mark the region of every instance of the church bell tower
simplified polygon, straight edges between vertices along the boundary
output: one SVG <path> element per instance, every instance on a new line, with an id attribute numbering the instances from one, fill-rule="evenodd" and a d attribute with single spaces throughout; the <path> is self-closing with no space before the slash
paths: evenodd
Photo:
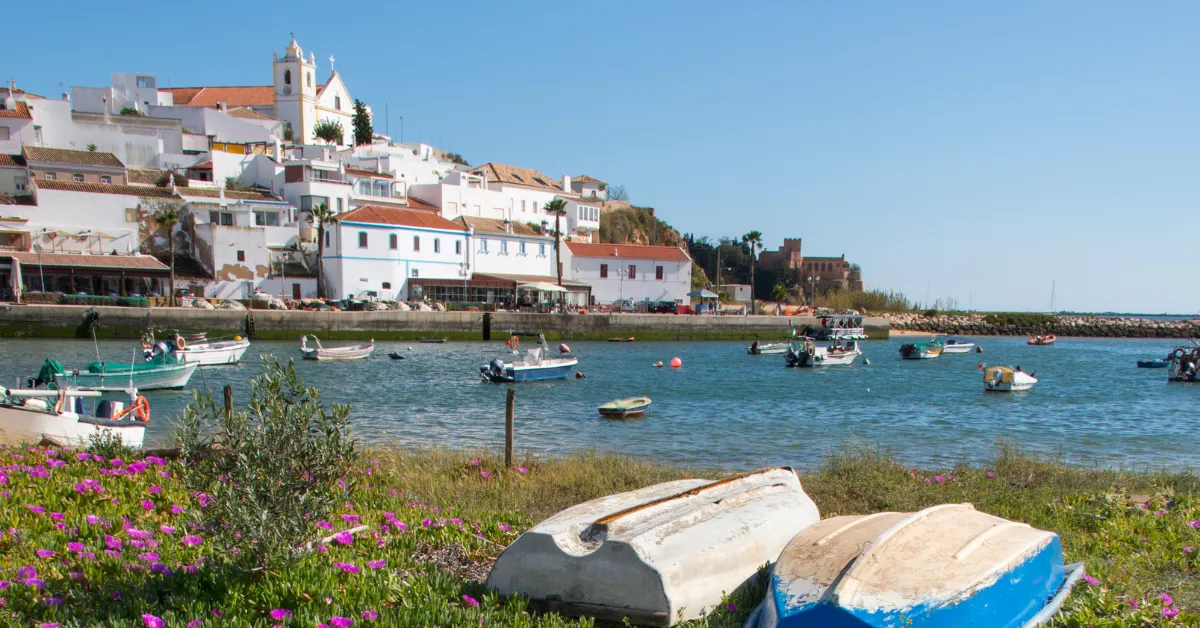
<path id="1" fill-rule="evenodd" d="M 284 134 L 287 141 L 289 128 L 292 142 L 298 144 L 308 144 L 313 140 L 312 128 L 316 121 L 316 95 L 315 58 L 305 59 L 302 50 L 293 36 L 282 58 L 275 54 L 273 60 L 275 116 L 284 123 Z"/>

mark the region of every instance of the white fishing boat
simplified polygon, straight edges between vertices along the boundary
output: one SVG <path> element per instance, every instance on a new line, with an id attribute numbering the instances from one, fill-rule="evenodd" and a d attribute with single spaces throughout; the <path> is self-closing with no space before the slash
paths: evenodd
<path id="1" fill-rule="evenodd" d="M 38 376 L 40 383 L 54 382 L 61 388 L 77 388 L 110 391 L 118 391 L 134 388 L 139 390 L 178 389 L 184 388 L 200 364 L 193 362 L 186 362 L 180 359 L 177 352 L 168 343 L 160 342 L 155 345 L 151 356 L 141 363 L 123 363 L 98 360 L 80 369 L 67 369 L 60 363 L 54 360 L 47 360 Z"/>
<path id="2" fill-rule="evenodd" d="M 1065 565 L 1059 535 L 976 511 L 970 504 L 939 505 L 914 513 L 885 512 L 862 516 L 842 516 L 826 519 L 800 532 L 785 548 L 774 565 L 766 598 L 747 623 L 748 628 L 890 628 L 894 627 L 935 628 L 989 627 L 1028 628 L 1050 622 L 1083 572 L 1083 564 Z"/>
<path id="3" fill-rule="evenodd" d="M 761 343 L 756 340 L 746 350 L 748 355 L 759 355 L 782 354 L 787 352 L 789 344 L 788 342 L 775 342 Z"/>
<path id="4" fill-rule="evenodd" d="M 970 340 L 954 336 L 956 337 L 949 337 L 944 339 L 943 354 L 968 354 L 975 350 L 975 343 Z"/>
<path id="5" fill-rule="evenodd" d="M 487 580 L 487 586 L 503 595 L 522 595 L 561 614 L 594 617 L 619 624 L 624 617 L 636 624 L 661 626 L 702 617 L 720 604 L 723 597 L 753 578 L 762 565 L 774 561 L 794 534 L 820 520 L 817 507 L 804 492 L 793 470 L 775 467 L 717 481 L 694 479 L 669 482 L 589 501 L 561 512 L 535 526 L 506 548 L 497 560 Z"/>
<path id="6" fill-rule="evenodd" d="M 165 340 L 173 345 L 182 359 L 187 362 L 195 362 L 202 366 L 237 365 L 250 346 L 250 341 L 239 335 L 228 338 L 209 339 L 205 332 L 180 333 L 174 330 L 167 330 Z M 148 332 L 142 336 L 142 345 L 145 353 L 149 358 L 156 344 L 154 332 Z"/>
<path id="7" fill-rule="evenodd" d="M 836 340 L 828 347 L 818 345 L 812 338 L 804 338 L 801 340 L 793 341 L 790 345 L 785 358 L 785 365 L 792 368 L 803 367 L 850 366 L 862 353 L 856 341 L 848 341 Z"/>
<path id="8" fill-rule="evenodd" d="M 304 335 L 301 340 L 301 349 L 303 358 L 313 360 L 342 360 L 365 359 L 370 355 L 374 347 L 373 339 L 363 344 L 324 348 L 315 335 Z M 308 342 L 309 337 L 315 342 L 315 347 L 309 347 Z"/>
<path id="9" fill-rule="evenodd" d="M 836 339 L 851 340 L 864 340 L 868 339 L 864 324 L 864 317 L 860 315 L 836 315 L 828 314 L 819 317 L 821 326 L 813 331 L 813 336 L 819 340 L 832 340 Z"/>
<path id="10" fill-rule="evenodd" d="M 506 343 L 515 358 L 508 362 L 498 357 L 488 364 L 479 366 L 482 381 L 496 383 L 515 383 L 519 382 L 564 379 L 569 377 L 578 363 L 578 359 L 570 354 L 570 348 L 564 344 L 559 346 L 559 356 L 551 356 L 548 344 L 543 334 L 527 332 L 523 333 L 511 333 Z M 538 345 L 527 350 L 523 356 L 519 354 L 519 340 L 520 336 L 534 336 L 538 338 Z"/>
<path id="11" fill-rule="evenodd" d="M 1022 371 L 1019 366 L 1015 368 L 1004 366 L 996 366 L 986 367 L 980 366 L 983 371 L 983 381 L 985 385 L 985 391 L 1004 392 L 1025 391 L 1031 389 L 1038 381 L 1034 374 Z"/>
<path id="12" fill-rule="evenodd" d="M 73 388 L 45 389 L 12 389 L 0 388 L 0 434 L 6 440 L 17 442 L 39 442 L 44 436 L 66 445 L 85 447 L 94 439 L 106 433 L 119 438 L 126 446 L 140 448 L 144 442 L 145 424 L 150 419 L 149 402 L 134 390 L 126 390 L 130 404 L 103 398 L 103 391 Z M 90 402 L 95 402 L 92 413 L 85 412 Z"/>

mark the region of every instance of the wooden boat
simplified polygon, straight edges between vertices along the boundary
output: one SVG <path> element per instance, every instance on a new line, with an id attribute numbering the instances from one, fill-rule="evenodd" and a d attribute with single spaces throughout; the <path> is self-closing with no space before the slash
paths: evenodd
<path id="1" fill-rule="evenodd" d="M 611 337 L 607 339 L 610 342 L 634 342 L 636 338 L 632 337 Z"/>
<path id="2" fill-rule="evenodd" d="M 719 605 L 724 595 L 735 590 L 757 574 L 759 567 L 774 560 L 794 534 L 820 520 L 817 507 L 804 492 L 794 472 L 788 468 L 770 468 L 717 481 L 692 479 L 669 482 L 585 502 L 558 513 L 529 530 L 503 551 L 488 577 L 487 586 L 505 596 L 519 594 L 562 614 L 594 617 L 619 624 L 624 617 L 636 624 L 659 626 L 699 618 Z"/>
<path id="3" fill-rule="evenodd" d="M 560 356 L 550 356 L 550 350 L 544 336 L 540 334 L 525 333 L 511 335 L 507 343 L 514 355 L 514 359 L 507 363 L 499 357 L 486 365 L 480 366 L 481 377 L 485 382 L 500 383 L 511 383 L 563 379 L 569 378 L 579 360 L 564 350 Z M 518 351 L 520 336 L 537 336 L 540 345 L 529 349 L 521 356 Z M 559 348 L 566 348 L 565 344 Z"/>
<path id="4" fill-rule="evenodd" d="M 444 343 L 448 340 L 445 338 L 420 338 L 419 341 L 420 343 L 433 344 L 437 344 Z"/>
<path id="5" fill-rule="evenodd" d="M 1200 383 L 1200 346 L 1193 341 L 1193 346 L 1178 346 L 1169 355 L 1171 362 L 1168 373 L 1168 381 Z"/>
<path id="6" fill-rule="evenodd" d="M 944 348 L 944 344 L 936 335 L 931 341 L 924 343 L 911 343 L 903 344 L 899 350 L 900 354 L 903 359 L 934 359 L 940 357 Z"/>
<path id="7" fill-rule="evenodd" d="M 944 339 L 943 354 L 968 354 L 975 350 L 975 343 L 967 339 L 956 337 L 949 337 Z"/>
<path id="8" fill-rule="evenodd" d="M 101 361 L 92 362 L 82 369 L 68 370 L 55 360 L 47 360 L 38 376 L 38 380 L 53 381 L 61 388 L 78 388 L 107 391 L 121 391 L 131 388 L 141 390 L 180 389 L 184 388 L 198 367 L 199 362 L 184 362 L 166 343 L 159 343 L 153 355 L 141 363 L 125 363 Z"/>
<path id="9" fill-rule="evenodd" d="M 904 626 L 914 628 L 955 628 L 971 626 L 994 628 L 1020 628 L 1049 623 L 1083 573 L 1083 564 L 1064 566 L 1061 542 L 1058 535 L 976 511 L 970 504 L 939 505 L 914 513 L 883 512 L 870 515 L 832 517 L 802 530 L 784 549 L 773 568 L 771 584 L 764 601 L 746 625 L 755 628 L 813 627 L 858 628 Z"/>
<path id="10" fill-rule="evenodd" d="M 301 350 L 304 359 L 319 360 L 341 360 L 366 359 L 372 352 L 374 347 L 373 340 L 363 344 L 326 348 L 322 346 L 318 338 L 313 335 L 304 335 L 301 340 Z M 312 338 L 316 346 L 310 348 L 307 343 L 308 338 Z"/>
<path id="11" fill-rule="evenodd" d="M 123 403 L 104 398 L 104 391 L 77 388 L 41 389 L 0 389 L 0 432 L 8 439 L 23 442 L 39 442 L 44 436 L 68 446 L 86 447 L 97 437 L 107 434 L 118 438 L 126 446 L 140 448 L 144 442 L 145 424 L 149 419 L 149 403 L 134 390 L 125 390 L 131 403 L 128 410 Z M 93 400 L 97 401 L 92 414 L 85 413 L 86 405 Z"/>
<path id="12" fill-rule="evenodd" d="M 182 333 L 175 330 L 159 330 L 165 334 L 166 342 L 170 343 L 183 360 L 189 362 L 197 362 L 201 366 L 233 365 L 238 364 L 250 345 L 250 341 L 239 335 L 228 338 L 209 339 L 205 332 Z M 147 358 L 151 356 L 157 343 L 154 332 L 148 331 L 142 337 L 142 347 Z"/>
<path id="13" fill-rule="evenodd" d="M 612 418 L 618 418 L 639 417 L 643 416 L 651 404 L 651 399 L 648 397 L 636 397 L 611 401 L 598 407 L 598 411 L 602 416 Z"/>
<path id="14" fill-rule="evenodd" d="M 1138 368 L 1146 368 L 1150 369 L 1157 368 L 1166 368 L 1171 365 L 1171 361 L 1167 359 L 1155 359 L 1153 360 L 1140 360 L 1136 363 Z"/>
<path id="15" fill-rule="evenodd" d="M 1031 337 L 1027 342 L 1028 345 L 1043 346 L 1053 345 L 1056 341 L 1056 336 L 1053 334 L 1049 334 L 1043 335 L 1039 334 Z"/>
<path id="16" fill-rule="evenodd" d="M 746 350 L 748 355 L 758 355 L 781 354 L 788 352 L 789 342 L 760 343 L 757 339 Z"/>
<path id="17" fill-rule="evenodd" d="M 785 358 L 785 365 L 790 368 L 805 367 L 848 366 L 853 364 L 856 358 L 863 355 L 856 341 L 849 341 L 835 340 L 829 348 L 817 345 L 812 338 L 804 338 L 803 340 L 793 341 L 790 345 Z"/>
<path id="18" fill-rule="evenodd" d="M 985 391 L 998 392 L 1006 392 L 1023 391 L 1031 389 L 1038 381 L 1034 374 L 1021 371 L 1019 366 L 1015 368 L 1004 366 L 994 366 L 982 368 L 983 372 L 983 381 L 985 385 Z"/>

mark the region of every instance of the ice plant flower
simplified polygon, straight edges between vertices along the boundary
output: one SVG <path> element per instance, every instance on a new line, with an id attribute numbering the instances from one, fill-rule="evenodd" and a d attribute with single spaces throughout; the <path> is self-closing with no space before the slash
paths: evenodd
<path id="1" fill-rule="evenodd" d="M 355 523 L 359 521 L 360 517 L 357 515 L 347 514 L 342 515 L 343 520 L 347 523 Z"/>
<path id="2" fill-rule="evenodd" d="M 202 624 L 202 620 L 196 619 L 198 620 L 193 620 L 187 623 L 187 628 L 199 628 Z"/>
<path id="3" fill-rule="evenodd" d="M 176 530 L 174 527 L 166 525 L 161 525 L 159 529 L 163 534 L 170 535 L 174 534 Z"/>
<path id="4" fill-rule="evenodd" d="M 89 525 L 93 525 L 102 524 L 103 522 L 101 518 L 97 516 L 89 514 L 85 516 L 85 519 Z"/>
<path id="5" fill-rule="evenodd" d="M 274 609 L 269 612 L 271 618 L 277 621 L 282 621 L 287 619 L 293 615 L 292 611 L 285 609 Z"/>
<path id="6" fill-rule="evenodd" d="M 1170 620 L 1179 614 L 1179 609 L 1172 607 L 1167 607 L 1162 610 L 1163 617 Z"/>
<path id="7" fill-rule="evenodd" d="M 518 473 L 523 474 L 524 474 L 528 473 L 529 469 L 526 467 L 522 466 L 517 468 Z"/>
<path id="8" fill-rule="evenodd" d="M 68 550 L 77 553 L 83 552 L 86 546 L 82 543 L 76 542 L 68 542 L 67 545 Z"/>
<path id="9" fill-rule="evenodd" d="M 367 562 L 367 565 L 372 569 L 378 569 L 382 568 L 386 566 L 387 562 L 386 560 L 375 560 Z"/>
<path id="10" fill-rule="evenodd" d="M 152 501 L 148 500 L 143 500 L 139 503 L 141 503 L 142 508 L 149 511 L 155 509 L 155 505 Z"/>
<path id="11" fill-rule="evenodd" d="M 349 628 L 353 625 L 353 620 L 349 618 L 337 616 L 330 617 L 330 624 L 335 628 Z"/>
<path id="12" fill-rule="evenodd" d="M 480 471 L 480 474 L 481 478 L 489 478 L 491 474 L 487 471 Z"/>
<path id="13" fill-rule="evenodd" d="M 475 599 L 467 595 L 463 595 L 462 598 L 464 602 L 469 606 L 474 607 L 479 607 L 479 602 Z"/>
<path id="14" fill-rule="evenodd" d="M 162 487 L 156 486 L 152 486 L 147 490 L 151 494 L 157 494 L 162 492 L 163 491 Z"/>
<path id="15" fill-rule="evenodd" d="M 26 506 L 29 510 L 35 514 L 45 514 L 45 508 L 41 506 L 27 504 Z"/>
<path id="16" fill-rule="evenodd" d="M 477 459 L 474 459 L 470 461 L 470 465 L 473 466 L 479 466 L 481 465 L 481 461 Z"/>
<path id="17" fill-rule="evenodd" d="M 1187 525 L 1192 528 L 1195 529 L 1200 529 L 1200 520 L 1195 520 L 1194 521 L 1190 521 Z"/>
<path id="18" fill-rule="evenodd" d="M 1089 585 L 1096 586 L 1100 584 L 1099 580 L 1087 574 L 1083 574 L 1083 578 Z"/>
<path id="19" fill-rule="evenodd" d="M 726 604 L 725 608 L 726 608 L 727 612 L 735 612 L 738 608 L 736 604 L 735 604 L 731 602 Z"/>
<path id="20" fill-rule="evenodd" d="M 1164 592 L 1159 595 L 1160 599 L 1165 606 L 1169 606 L 1173 605 L 1173 598 L 1169 594 Z"/>
<path id="21" fill-rule="evenodd" d="M 341 544 L 346 545 L 350 545 L 354 543 L 354 538 L 352 534 L 348 531 L 343 531 L 334 536 L 334 540 Z"/>
<path id="22" fill-rule="evenodd" d="M 1188 546 L 1183 548 L 1183 552 L 1190 554 L 1194 552 L 1196 547 L 1192 546 Z"/>
<path id="23" fill-rule="evenodd" d="M 160 618 L 151 614 L 142 614 L 142 620 L 147 628 L 163 628 L 165 624 L 163 620 Z"/>
<path id="24" fill-rule="evenodd" d="M 177 515 L 185 512 L 185 509 L 182 505 L 175 504 L 170 507 L 170 512 Z"/>
<path id="25" fill-rule="evenodd" d="M 203 542 L 203 538 L 199 536 L 193 535 L 186 535 L 183 539 L 182 544 L 188 547 L 201 545 Z"/>
<path id="26" fill-rule="evenodd" d="M 374 611 L 370 610 L 366 610 L 362 612 L 363 620 L 372 621 L 378 618 L 378 614 Z"/>
<path id="27" fill-rule="evenodd" d="M 44 559 L 48 559 L 52 558 L 56 555 L 52 550 L 44 549 L 39 549 L 34 553 L 40 558 Z"/>

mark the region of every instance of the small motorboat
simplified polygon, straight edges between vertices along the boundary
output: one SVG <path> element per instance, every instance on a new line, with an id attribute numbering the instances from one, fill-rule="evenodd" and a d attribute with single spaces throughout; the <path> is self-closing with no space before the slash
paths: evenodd
<path id="1" fill-rule="evenodd" d="M 619 624 L 624 617 L 634 624 L 662 626 L 703 617 L 719 606 L 725 596 L 756 576 L 759 567 L 775 560 L 788 541 L 803 529 L 820 521 L 819 511 L 790 468 L 769 468 L 717 481 L 698 479 L 678 480 L 592 500 L 566 509 L 533 527 L 505 549 L 495 563 L 485 584 L 503 596 L 521 595 L 564 615 L 597 617 Z"/>
<path id="2" fill-rule="evenodd" d="M 388 354 L 389 358 L 393 360 L 402 360 L 406 358 L 398 352 L 394 351 Z"/>
<path id="3" fill-rule="evenodd" d="M 968 354 L 975 350 L 975 343 L 970 340 L 955 336 L 944 339 L 943 354 Z"/>
<path id="4" fill-rule="evenodd" d="M 935 336 L 929 342 L 923 343 L 907 343 L 902 345 L 898 351 L 903 359 L 917 360 L 915 359 L 934 359 L 940 357 L 944 349 L 944 343 L 939 337 Z"/>
<path id="5" fill-rule="evenodd" d="M 506 344 L 513 353 L 514 359 L 506 363 L 502 358 L 497 358 L 486 365 L 480 366 L 481 377 L 485 382 L 504 383 L 565 379 L 571 377 L 574 369 L 578 363 L 578 359 L 570 354 L 569 347 L 560 344 L 560 356 L 551 356 L 548 344 L 543 334 L 527 333 L 513 333 Z M 539 345 L 528 349 L 522 357 L 518 350 L 520 336 L 534 336 L 538 338 Z"/>
<path id="6" fill-rule="evenodd" d="M 1031 337 L 1027 342 L 1028 345 L 1035 346 L 1044 346 L 1053 345 L 1056 341 L 1056 336 L 1052 334 L 1041 335 L 1043 334 L 1038 334 Z"/>
<path id="7" fill-rule="evenodd" d="M 1192 346 L 1178 346 L 1169 355 L 1171 362 L 1168 373 L 1168 381 L 1200 383 L 1200 345 L 1196 345 L 1194 340 Z"/>
<path id="8" fill-rule="evenodd" d="M 239 335 L 227 338 L 209 339 L 205 332 L 182 333 L 176 330 L 159 330 L 167 337 L 167 342 L 174 346 L 181 358 L 187 362 L 197 362 L 201 366 L 237 365 L 250 346 L 250 341 Z M 156 341 L 154 332 L 148 330 L 141 339 L 143 349 L 147 358 L 151 357 Z"/>
<path id="9" fill-rule="evenodd" d="M 599 414 L 605 417 L 612 418 L 622 418 L 639 417 L 643 416 L 651 404 L 651 398 L 642 396 L 644 397 L 639 397 L 616 400 L 606 403 L 598 407 Z"/>
<path id="10" fill-rule="evenodd" d="M 857 357 L 863 354 L 859 348 L 857 341 L 844 341 L 840 339 L 835 340 L 829 347 L 818 346 L 812 338 L 806 337 L 802 340 L 794 341 L 790 344 L 785 357 L 785 365 L 790 368 L 805 367 L 846 366 L 852 365 Z"/>
<path id="11" fill-rule="evenodd" d="M 322 346 L 319 339 L 313 335 L 304 335 L 301 340 L 301 349 L 303 358 L 313 360 L 341 360 L 364 359 L 370 356 L 374 347 L 373 339 L 363 344 L 334 347 L 327 348 Z M 316 347 L 308 347 L 308 341 L 310 337 L 314 342 Z"/>
<path id="12" fill-rule="evenodd" d="M 1083 564 L 1064 565 L 1059 535 L 976 511 L 971 504 L 946 504 L 911 513 L 884 512 L 868 515 L 831 517 L 800 531 L 775 562 L 765 599 L 746 624 L 750 628 L 821 627 L 889 628 L 897 625 L 915 628 L 957 628 L 965 626 L 1027 628 L 1047 623 L 1056 614 L 1083 573 Z"/>
<path id="13" fill-rule="evenodd" d="M 752 355 L 759 355 L 782 354 L 788 352 L 789 342 L 760 343 L 757 339 L 746 350 L 747 354 Z"/>
<path id="14" fill-rule="evenodd" d="M 632 337 L 610 337 L 607 342 L 634 342 L 636 338 Z"/>
<path id="15" fill-rule="evenodd" d="M 86 447 L 98 436 L 105 434 L 119 438 L 121 443 L 129 447 L 140 448 L 144 442 L 145 424 L 150 418 L 149 402 L 134 389 L 127 389 L 120 392 L 128 396 L 129 405 L 110 398 L 114 392 L 72 387 L 50 389 L 8 389 L 0 387 L 0 430 L 7 438 L 28 442 L 39 442 L 44 436 L 68 446 Z M 94 411 L 87 412 L 88 400 L 95 400 Z"/>
<path id="16" fill-rule="evenodd" d="M 435 344 L 445 343 L 448 340 L 445 338 L 420 338 L 418 343 Z"/>
<path id="17" fill-rule="evenodd" d="M 1151 360 L 1140 360 L 1136 363 L 1138 368 L 1154 369 L 1155 368 L 1166 368 L 1171 365 L 1171 361 L 1168 359 L 1155 359 Z"/>
<path id="18" fill-rule="evenodd" d="M 121 391 L 131 388 L 140 390 L 183 389 L 199 366 L 199 362 L 184 362 L 174 345 L 160 341 L 154 347 L 150 356 L 141 363 L 125 363 L 102 361 L 92 362 L 82 369 L 67 370 L 57 361 L 47 360 L 38 375 L 38 380 L 53 381 L 61 388 L 77 388 L 107 391 Z"/>
<path id="19" fill-rule="evenodd" d="M 1015 368 L 1004 366 L 996 366 L 986 367 L 980 365 L 983 375 L 983 381 L 985 385 L 985 391 L 998 392 L 1004 392 L 1025 391 L 1031 389 L 1038 381 L 1034 374 L 1022 371 L 1019 366 Z"/>

